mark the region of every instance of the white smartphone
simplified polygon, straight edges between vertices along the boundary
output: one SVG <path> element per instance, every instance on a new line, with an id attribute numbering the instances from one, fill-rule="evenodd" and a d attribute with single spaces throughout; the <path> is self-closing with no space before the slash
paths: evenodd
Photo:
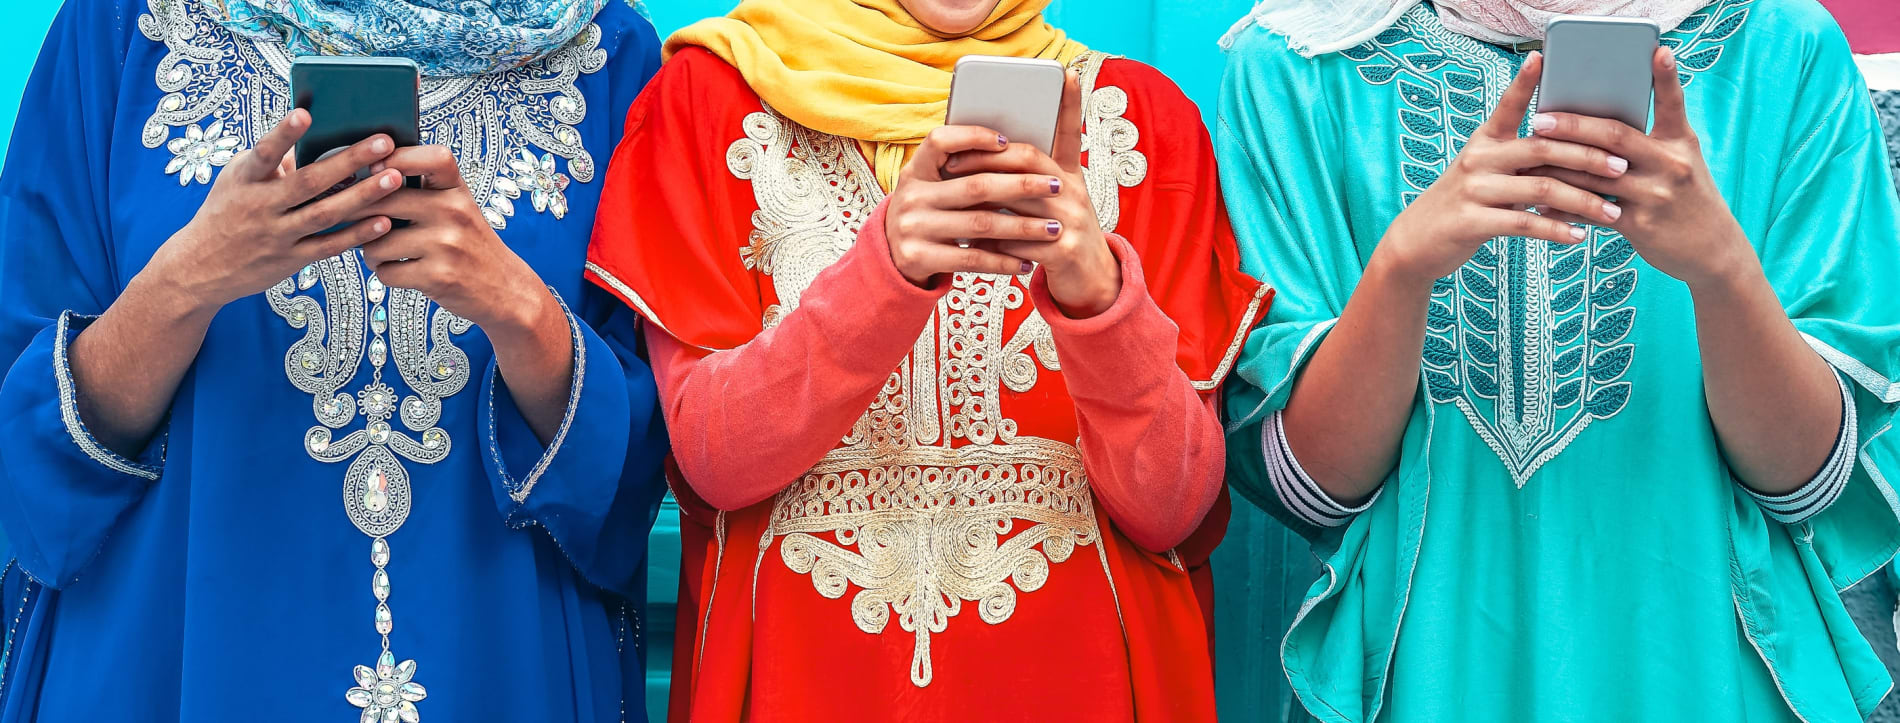
<path id="1" fill-rule="evenodd" d="M 1014 142 L 1028 143 L 1047 153 L 1052 152 L 1066 72 L 1061 64 L 1052 60 L 980 55 L 966 55 L 958 60 L 954 68 L 945 121 L 947 125 L 974 125 L 992 129 Z"/>
<path id="2" fill-rule="evenodd" d="M 1648 130 L 1653 92 L 1651 62 L 1659 41 L 1659 27 L 1650 19 L 1565 15 L 1550 19 L 1546 29 L 1544 66 L 1537 102 L 1538 112 L 1561 112 L 1620 120 L 1642 132 Z"/>

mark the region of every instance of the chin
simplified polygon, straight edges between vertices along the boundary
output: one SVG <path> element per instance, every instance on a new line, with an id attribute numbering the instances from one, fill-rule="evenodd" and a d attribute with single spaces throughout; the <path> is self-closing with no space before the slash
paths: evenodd
<path id="1" fill-rule="evenodd" d="M 900 0 L 900 4 L 917 20 L 932 31 L 948 36 L 959 36 L 968 34 L 980 28 L 1001 0 Z"/>

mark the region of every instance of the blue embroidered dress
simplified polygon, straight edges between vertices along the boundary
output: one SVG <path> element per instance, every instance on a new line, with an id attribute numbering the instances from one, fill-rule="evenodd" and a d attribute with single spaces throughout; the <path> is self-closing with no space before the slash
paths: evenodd
<path id="1" fill-rule="evenodd" d="M 663 493 L 664 440 L 650 372 L 636 353 L 635 314 L 581 280 L 602 170 L 630 102 L 659 65 L 654 30 L 628 3 L 612 2 L 568 44 L 532 64 L 482 75 L 423 79 L 423 139 L 451 147 L 487 220 L 568 304 L 575 347 L 572 393 L 559 431 L 543 446 L 514 406 L 483 333 L 412 290 L 385 288 L 353 252 L 327 260 L 219 312 L 155 442 L 135 457 L 118 457 L 88 435 L 64 355 L 69 343 L 201 204 L 216 173 L 290 109 L 284 46 L 231 35 L 199 0 L 68 0 L 54 24 L 28 86 L 0 188 L 0 343 L 9 367 L 0 398 L 0 519 L 14 552 L 1 588 L 0 721 L 415 721 L 614 721 L 643 719 L 639 628 L 646 536 Z"/>
<path id="2" fill-rule="evenodd" d="M 1690 114 L 1714 174 L 1795 326 L 1853 389 L 1852 472 L 1839 499 L 1817 517 L 1792 526 L 1777 522 L 1731 477 L 1716 440 L 1702 385 L 1688 288 L 1647 265 L 1618 233 L 1603 228 L 1577 247 L 1497 238 L 1434 288 L 1418 390 L 1396 470 L 1373 503 L 1345 524 L 1325 530 L 1286 513 L 1266 467 L 1262 428 L 1284 407 L 1302 366 L 1338 317 L 1387 225 L 1443 171 L 1513 78 L 1524 56 L 1447 31 L 1427 3 L 1365 45 L 1308 59 L 1289 50 L 1285 39 L 1255 27 L 1238 36 L 1220 104 L 1218 146 L 1227 201 L 1248 271 L 1277 287 L 1274 307 L 1245 350 L 1228 394 L 1230 477 L 1238 489 L 1310 539 L 1324 563 L 1280 650 L 1290 683 L 1306 708 L 1324 721 L 1859 721 L 1890 689 L 1888 675 L 1843 608 L 1837 592 L 1877 571 L 1900 545 L 1900 516 L 1888 478 L 1900 467 L 1888 429 L 1900 398 L 1900 217 L 1878 124 L 1841 32 L 1813 0 L 1719 0 L 1664 36 L 1678 54 Z"/>

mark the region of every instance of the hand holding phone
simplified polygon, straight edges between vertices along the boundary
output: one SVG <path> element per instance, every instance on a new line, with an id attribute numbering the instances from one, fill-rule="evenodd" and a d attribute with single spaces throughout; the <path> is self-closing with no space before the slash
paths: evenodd
<path id="1" fill-rule="evenodd" d="M 194 218 L 162 245 L 139 276 L 153 276 L 182 291 L 188 302 L 208 311 L 264 290 L 310 264 L 381 237 L 392 229 L 390 220 L 373 212 L 370 207 L 401 187 L 401 174 L 389 169 L 343 191 L 318 199 L 322 194 L 364 168 L 388 158 L 396 147 L 388 136 L 379 134 L 360 140 L 331 157 L 300 167 L 293 167 L 290 156 L 294 144 L 305 135 L 312 122 L 308 112 L 294 109 L 251 149 L 239 154 L 221 170 Z"/>
<path id="2" fill-rule="evenodd" d="M 1669 48 L 1657 48 L 1647 61 L 1655 98 L 1653 125 L 1647 135 L 1619 120 L 1542 109 L 1532 120 L 1533 133 L 1539 138 L 1591 146 L 1610 154 L 1611 171 L 1588 172 L 1584 170 L 1546 167 L 1530 170 L 1529 175 L 1545 176 L 1614 199 L 1604 203 L 1616 211 L 1605 225 L 1623 233 L 1643 260 L 1661 272 L 1686 283 L 1692 288 L 1761 273 L 1757 257 L 1711 174 L 1690 116 L 1676 60 Z M 1562 213 L 1551 213 L 1554 218 L 1581 223 L 1586 219 Z"/>
<path id="3" fill-rule="evenodd" d="M 1050 291 L 1066 315 L 1088 316 L 1107 308 L 1120 292 L 1120 269 L 1095 218 L 1081 167 L 1082 98 L 1078 76 L 1051 62 L 1011 59 L 1007 64 L 967 58 L 959 63 L 961 82 L 953 78 L 951 108 L 959 121 L 985 107 L 992 122 L 1029 135 L 1027 142 L 987 126 L 949 124 L 930 133 L 903 172 L 886 209 L 885 230 L 897 268 L 916 285 L 928 285 L 937 274 L 953 272 L 1027 274 L 1039 263 L 1047 274 Z"/>

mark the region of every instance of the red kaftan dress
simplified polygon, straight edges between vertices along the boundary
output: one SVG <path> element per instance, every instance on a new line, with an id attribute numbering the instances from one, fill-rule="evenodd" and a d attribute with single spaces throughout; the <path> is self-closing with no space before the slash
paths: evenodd
<path id="1" fill-rule="evenodd" d="M 765 107 L 734 68 L 701 49 L 685 49 L 665 65 L 630 111 L 627 134 L 609 169 L 589 276 L 643 313 L 676 454 L 671 482 L 686 515 L 672 703 L 674 720 L 1208 720 L 1214 718 L 1207 557 L 1226 527 L 1222 449 L 1213 395 L 1269 297 L 1265 287 L 1242 273 L 1220 201 L 1211 146 L 1196 108 L 1157 71 L 1130 61 L 1083 55 L 1088 188 L 1123 270 L 1122 296 L 1100 317 L 1070 321 L 1050 302 L 1040 276 L 959 275 L 936 290 L 917 289 L 895 272 L 882 231 L 881 190 L 856 142 L 810 130 Z"/>

